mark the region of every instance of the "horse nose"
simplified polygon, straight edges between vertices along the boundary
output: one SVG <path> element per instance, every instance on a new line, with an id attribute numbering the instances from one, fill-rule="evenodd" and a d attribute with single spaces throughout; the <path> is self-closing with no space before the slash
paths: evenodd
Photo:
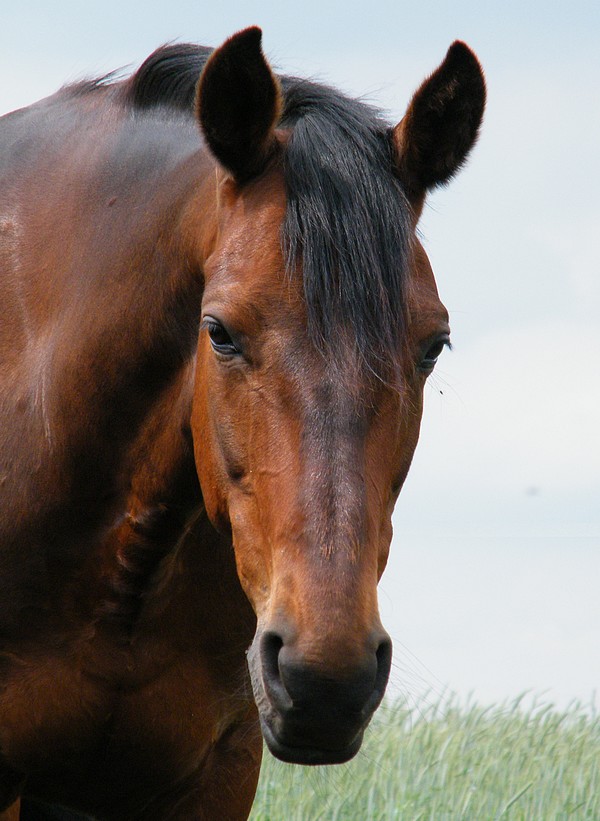
<path id="1" fill-rule="evenodd" d="M 298 642 L 286 642 L 282 631 L 269 630 L 262 635 L 260 652 L 264 687 L 269 701 L 278 714 L 281 740 L 292 746 L 328 749 L 340 749 L 351 742 L 363 729 L 383 697 L 390 671 L 392 651 L 390 637 L 380 629 L 369 638 L 364 651 L 352 653 L 352 661 L 339 665 L 311 662 L 309 650 L 302 651 Z"/>

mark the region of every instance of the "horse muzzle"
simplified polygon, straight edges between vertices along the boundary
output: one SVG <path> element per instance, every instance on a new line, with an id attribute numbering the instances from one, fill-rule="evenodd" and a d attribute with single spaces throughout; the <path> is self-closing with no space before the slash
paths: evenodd
<path id="1" fill-rule="evenodd" d="M 299 651 L 297 642 L 286 643 L 283 630 L 258 630 L 248 654 L 248 661 L 264 739 L 272 754 L 285 762 L 314 765 L 342 763 L 352 758 L 360 748 L 365 728 L 383 697 L 390 670 L 392 651 L 389 636 L 380 629 L 369 639 L 367 648 L 358 656 L 353 652 L 352 664 L 338 665 L 317 663 L 307 654 Z"/>

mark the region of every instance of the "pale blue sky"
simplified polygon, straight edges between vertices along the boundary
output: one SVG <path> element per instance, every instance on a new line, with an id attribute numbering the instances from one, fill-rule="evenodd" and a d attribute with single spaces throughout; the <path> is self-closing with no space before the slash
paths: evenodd
<path id="1" fill-rule="evenodd" d="M 285 71 L 315 76 L 373 100 L 399 120 L 411 92 L 440 61 L 452 40 L 462 38 L 477 51 L 488 77 L 489 105 L 482 136 L 468 167 L 450 187 L 432 196 L 420 227 L 451 316 L 455 350 L 444 357 L 427 390 L 422 440 L 396 513 L 392 559 L 381 587 L 382 612 L 396 643 L 395 688 L 416 695 L 424 689 L 448 687 L 487 700 L 509 697 L 531 687 L 563 703 L 573 696 L 588 700 L 600 681 L 600 380 L 596 352 L 600 330 L 600 202 L 600 5 L 596 2 L 411 3 L 385 2 L 177 2 L 107 2 L 83 5 L 77 0 L 15 4 L 3 10 L 0 33 L 0 109 L 2 113 L 45 96 L 66 81 L 141 62 L 159 43 L 180 39 L 215 45 L 246 24 L 262 25 L 265 52 Z"/>

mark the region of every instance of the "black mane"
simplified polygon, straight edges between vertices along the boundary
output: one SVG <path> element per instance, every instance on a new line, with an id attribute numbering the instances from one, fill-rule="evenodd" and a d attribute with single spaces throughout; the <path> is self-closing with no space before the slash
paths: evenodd
<path id="1" fill-rule="evenodd" d="M 394 176 L 389 126 L 375 109 L 334 89 L 307 80 L 279 77 L 285 98 L 281 125 L 292 130 L 284 161 L 288 205 L 283 227 L 282 246 L 290 274 L 301 259 L 309 324 L 316 339 L 335 351 L 340 328 L 351 333 L 363 362 L 376 370 L 401 344 L 404 326 L 405 286 L 411 251 L 411 215 L 400 181 Z M 127 101 L 137 109 L 163 107 L 192 113 L 198 77 L 212 50 L 194 45 L 181 44 L 162 47 L 152 54 L 127 83 Z"/>
<path id="2" fill-rule="evenodd" d="M 394 175 L 389 127 L 376 110 L 329 87 L 291 78 L 281 78 L 286 100 L 281 124 L 293 127 L 284 162 L 287 193 L 287 207 L 282 236 L 289 270 L 297 258 L 302 260 L 305 292 L 310 322 L 316 334 L 332 347 L 339 328 L 349 328 L 363 359 L 373 368 L 399 348 L 404 327 L 405 283 L 411 252 L 411 223 L 409 207 L 400 184 Z"/>
<path id="3" fill-rule="evenodd" d="M 192 44 L 175 44 L 161 47 L 148 57 L 129 81 L 127 92 L 128 102 L 135 107 L 141 109 L 153 108 L 162 106 L 183 111 L 192 112 L 194 103 L 196 85 L 200 74 L 213 49 Z"/>

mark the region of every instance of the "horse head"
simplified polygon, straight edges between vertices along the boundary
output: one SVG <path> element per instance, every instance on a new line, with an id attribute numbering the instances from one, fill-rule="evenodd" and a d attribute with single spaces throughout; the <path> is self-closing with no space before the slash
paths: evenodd
<path id="1" fill-rule="evenodd" d="M 448 313 L 439 299 L 431 266 L 414 233 L 427 191 L 448 181 L 464 162 L 478 135 L 486 91 L 478 61 L 463 43 L 454 43 L 441 66 L 417 90 L 402 121 L 391 129 L 371 110 L 345 98 L 335 106 L 327 88 L 277 80 L 262 54 L 260 29 L 251 28 L 234 36 L 211 55 L 198 83 L 196 112 L 215 165 L 211 186 L 216 215 L 206 257 L 192 424 L 197 469 L 207 513 L 215 528 L 231 536 L 239 580 L 258 618 L 248 662 L 263 733 L 270 750 L 281 759 L 301 763 L 333 763 L 348 760 L 360 747 L 363 731 L 384 694 L 391 663 L 391 643 L 378 614 L 377 583 L 385 567 L 392 534 L 391 515 L 409 468 L 419 433 L 424 385 L 449 338 Z"/>

